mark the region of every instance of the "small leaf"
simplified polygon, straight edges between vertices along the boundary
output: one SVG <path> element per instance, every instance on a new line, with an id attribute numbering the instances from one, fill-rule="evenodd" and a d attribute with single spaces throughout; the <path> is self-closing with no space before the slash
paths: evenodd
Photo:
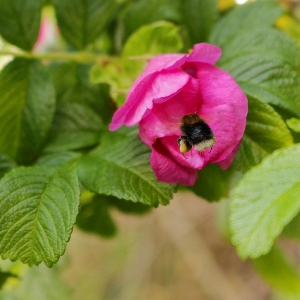
<path id="1" fill-rule="evenodd" d="M 48 74 L 45 68 L 40 62 L 22 59 L 15 59 L 4 68 L 0 75 L 0 137 L 0 151 L 4 154 L 21 164 L 30 164 L 36 159 L 44 143 L 52 122 L 55 106 L 55 98 L 54 89 Z"/>
<path id="2" fill-rule="evenodd" d="M 94 83 L 106 83 L 110 85 L 111 89 L 111 95 L 119 107 L 123 104 L 125 100 L 126 94 L 134 81 L 139 75 L 145 66 L 148 59 L 153 55 L 175 52 L 179 52 L 182 47 L 182 41 L 179 34 L 179 27 L 167 22 L 157 22 L 157 23 L 146 25 L 142 27 L 130 36 L 124 47 L 123 53 L 121 58 L 112 58 L 107 61 L 97 65 L 94 65 L 91 71 L 91 81 Z"/>
<path id="3" fill-rule="evenodd" d="M 0 237 L 0 254 L 3 259 L 8 258 L 13 261 L 19 259 L 30 266 L 39 264 L 43 261 L 49 268 L 54 264 L 65 251 L 66 245 L 69 240 L 78 211 L 79 201 L 79 189 L 76 171 L 76 166 L 73 162 L 58 169 L 49 167 L 21 167 L 14 169 L 2 178 L 0 182 L 0 220 L 1 224 Z"/>
<path id="4" fill-rule="evenodd" d="M 117 229 L 115 224 L 111 217 L 109 210 L 109 207 L 107 199 L 108 197 L 103 195 L 95 196 L 91 202 L 83 204 L 81 207 L 77 220 L 77 225 L 82 229 L 89 232 L 93 232 L 100 235 L 104 237 L 112 237 L 116 235 Z"/>
<path id="5" fill-rule="evenodd" d="M 139 202 L 146 205 L 157 206 L 160 204 L 164 205 L 168 204 L 174 191 L 175 186 L 157 181 L 153 172 L 149 164 L 150 153 L 149 148 L 142 143 L 137 137 L 130 137 L 116 133 L 106 133 L 102 138 L 103 142 L 99 148 L 81 157 L 78 162 L 78 172 L 81 183 L 89 190 L 96 193 L 108 195 L 112 195 L 120 199 L 130 200 L 134 202 Z"/>
<path id="6" fill-rule="evenodd" d="M 84 1 L 78 0 L 55 0 L 53 1 L 60 30 L 66 41 L 79 50 L 83 49 L 88 45 L 94 42 L 101 34 L 108 23 L 117 5 L 115 0 L 88 0 Z"/>
<path id="7" fill-rule="evenodd" d="M 202 198 L 212 202 L 213 201 L 217 201 L 228 196 L 228 185 L 229 183 L 231 170 L 223 170 L 216 164 L 210 164 L 198 173 L 198 178 L 194 186 L 190 187 L 190 188 L 194 193 Z"/>
<path id="8" fill-rule="evenodd" d="M 240 256 L 244 258 L 248 256 L 255 258 L 267 253 L 271 248 L 274 241 L 282 231 L 285 226 L 299 213 L 300 207 L 300 199 L 298 196 L 300 192 L 300 145 L 294 145 L 289 147 L 277 150 L 262 161 L 262 163 L 252 168 L 239 182 L 232 193 L 230 223 L 233 244 L 237 246 L 237 250 Z"/>
<path id="9" fill-rule="evenodd" d="M 284 228 L 282 233 L 284 237 L 290 238 L 291 239 L 300 240 L 300 214 L 297 214 L 288 225 Z"/>
<path id="10" fill-rule="evenodd" d="M 273 247 L 271 251 L 267 254 L 256 259 L 252 261 L 255 268 L 258 273 L 270 284 L 272 288 L 285 294 L 286 295 L 300 295 L 300 273 L 285 256 L 283 252 L 277 247 Z"/>
<path id="11" fill-rule="evenodd" d="M 150 25 L 146 25 L 140 28 L 133 34 L 129 37 L 123 49 L 122 57 L 124 66 L 131 76 L 137 77 L 144 67 L 145 67 L 146 63 L 145 61 L 138 61 L 130 60 L 131 57 L 135 57 L 145 55 L 157 55 L 167 53 L 179 52 L 183 46 L 182 41 L 179 35 L 179 28 L 173 24 L 166 22 L 161 21 Z"/>
<path id="12" fill-rule="evenodd" d="M 300 133 L 300 119 L 296 118 L 291 118 L 287 120 L 286 123 L 290 129 L 294 131 L 295 132 Z"/>
<path id="13" fill-rule="evenodd" d="M 242 172 L 247 172 L 251 167 L 260 163 L 262 159 L 277 149 L 291 145 L 293 142 L 292 136 L 286 125 L 278 113 L 270 106 L 251 97 L 248 97 L 249 103 L 249 110 L 247 118 L 247 123 L 245 133 L 241 145 L 233 162 L 232 167 Z"/>
<path id="14" fill-rule="evenodd" d="M 201 42 L 206 42 L 211 31 L 213 26 L 218 18 L 218 11 L 217 2 L 219 1 L 213 0 L 204 1 L 202 0 L 188 0 L 190 1 L 181 0 L 181 5 L 182 21 L 183 25 L 185 25 L 188 30 L 191 42 L 191 45 Z"/>
<path id="15" fill-rule="evenodd" d="M 25 50 L 31 50 L 37 40 L 40 26 L 41 18 L 41 14 L 42 8 L 44 4 L 44 0 L 1 0 L 0 3 L 0 34 L 9 42 Z"/>
<path id="16" fill-rule="evenodd" d="M 235 37 L 239 32 L 247 30 L 250 28 L 253 30 L 256 28 L 266 28 L 271 27 L 282 13 L 282 9 L 276 1 L 270 0 L 265 1 L 260 1 L 238 6 L 231 11 L 217 23 L 212 32 L 209 42 L 213 44 L 217 45 L 221 47 L 231 39 Z"/>

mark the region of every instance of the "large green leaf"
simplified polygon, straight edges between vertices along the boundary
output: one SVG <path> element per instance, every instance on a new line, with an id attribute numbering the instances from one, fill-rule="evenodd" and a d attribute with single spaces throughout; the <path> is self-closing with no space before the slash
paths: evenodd
<path id="1" fill-rule="evenodd" d="M 41 16 L 41 11 L 45 0 L 0 0 L 0 34 L 9 42 L 25 50 L 30 50 L 33 46 L 37 40 L 40 26 Z"/>
<path id="2" fill-rule="evenodd" d="M 78 211 L 79 201 L 79 188 L 75 162 L 64 166 L 58 169 L 49 167 L 20 167 L 12 170 L 1 179 L 0 184 L 0 220 L 1 224 L 0 237 L 0 253 L 2 258 L 8 258 L 14 261 L 18 259 L 31 266 L 40 264 L 43 261 L 49 268 L 54 264 L 65 251 L 66 245 L 69 240 Z"/>
<path id="3" fill-rule="evenodd" d="M 100 138 L 100 134 L 103 124 L 99 115 L 86 105 L 75 103 L 60 103 L 57 108 L 52 128 L 50 133 L 49 142 L 44 151 L 57 151 L 77 149 L 92 146 L 98 143 Z"/>
<path id="4" fill-rule="evenodd" d="M 258 52 L 251 52 L 245 55 L 237 56 L 233 59 L 228 60 L 223 63 L 220 63 L 220 67 L 230 73 L 239 84 L 245 93 L 266 103 L 278 106 L 287 110 L 295 115 L 300 116 L 300 77 L 299 73 L 294 66 L 286 62 L 279 60 L 279 55 L 274 55 L 270 52 L 269 54 L 257 51 Z M 285 52 L 285 55 L 293 55 L 293 51 L 291 54 Z"/>
<path id="5" fill-rule="evenodd" d="M 63 0 L 65 1 L 57 0 L 53 0 L 53 1 L 60 30 L 66 41 L 79 50 L 83 49 L 88 45 L 96 40 L 100 35 L 110 19 L 116 7 L 116 0 Z"/>
<path id="6" fill-rule="evenodd" d="M 0 153 L 0 178 L 13 168 L 17 166 L 16 165 L 15 162 L 10 159 L 6 156 Z"/>
<path id="7" fill-rule="evenodd" d="M 279 248 L 275 246 L 269 253 L 256 259 L 252 261 L 254 266 L 256 270 L 274 289 L 279 291 L 285 295 L 296 295 L 300 296 L 300 273 L 285 256 L 283 252 Z M 285 297 L 281 299 L 286 299 Z"/>
<path id="8" fill-rule="evenodd" d="M 149 148 L 142 143 L 137 137 L 127 136 L 117 132 L 113 133 L 108 133 L 103 136 L 103 143 L 99 148 L 80 158 L 78 164 L 78 172 L 81 183 L 89 190 L 96 193 L 108 195 L 112 195 L 118 198 L 153 206 L 164 205 L 168 204 L 174 191 L 174 185 L 171 185 L 157 181 L 153 172 L 149 164 L 150 153 Z"/>
<path id="9" fill-rule="evenodd" d="M 240 181 L 232 193 L 230 223 L 233 244 L 237 246 L 237 250 L 241 257 L 247 257 L 256 258 L 269 252 L 274 241 L 282 231 L 285 226 L 297 215 L 300 210 L 300 200 L 299 196 L 300 190 L 300 145 L 294 145 L 276 151 L 262 161 L 262 163 L 252 168 Z"/>
<path id="10" fill-rule="evenodd" d="M 236 57 L 250 55 L 254 53 L 263 54 L 268 57 L 272 56 L 275 60 L 279 60 L 297 68 L 300 64 L 300 55 L 299 48 L 295 40 L 291 38 L 284 33 L 274 28 L 256 27 L 249 26 L 249 27 L 235 35 L 222 46 L 222 56 L 218 63 L 222 65 L 232 60 L 235 60 Z"/>
<path id="11" fill-rule="evenodd" d="M 242 172 L 245 172 L 255 165 L 261 162 L 262 159 L 278 148 L 289 146 L 294 142 L 291 134 L 281 117 L 270 105 L 259 101 L 251 97 L 248 97 L 249 103 L 248 107 L 249 109 L 246 128 L 241 145 L 233 163 L 232 167 Z"/>
<path id="12" fill-rule="evenodd" d="M 52 121 L 55 105 L 54 89 L 48 74 L 41 62 L 22 59 L 15 59 L 4 68 L 0 75 L 0 149 L 2 153 L 22 164 L 27 164 L 32 162 L 38 155 L 44 143 Z"/>
<path id="13" fill-rule="evenodd" d="M 221 46 L 223 53 L 218 65 L 223 69 L 230 73 L 242 88 L 245 93 L 263 102 L 278 106 L 287 110 L 293 114 L 300 116 L 300 76 L 297 69 L 300 65 L 300 54 L 299 49 L 295 41 L 283 33 L 271 27 L 275 22 L 281 13 L 281 9 L 275 1 L 268 0 L 266 1 L 259 1 L 238 7 L 234 9 L 217 23 L 210 38 L 210 42 Z"/>
<path id="14" fill-rule="evenodd" d="M 91 65 L 84 65 L 73 63 L 55 63 L 50 66 L 50 71 L 56 90 L 58 103 L 79 103 L 87 106 L 96 112 L 107 125 L 111 120 L 114 109 L 113 108 L 109 96 L 109 90 L 108 85 L 100 84 L 92 84 L 90 81 L 90 73 Z"/>
<path id="15" fill-rule="evenodd" d="M 209 42 L 216 45 L 222 47 L 238 34 L 243 31 L 250 29 L 253 30 L 257 28 L 266 28 L 271 27 L 282 13 L 282 9 L 276 1 L 270 0 L 264 1 L 258 1 L 240 6 L 238 6 L 235 8 L 219 21 L 213 29 L 212 33 L 210 37 Z"/>
<path id="16" fill-rule="evenodd" d="M 205 0 L 207 1 L 199 0 L 191 0 L 187 1 L 185 0 L 181 0 L 181 10 L 182 18 L 181 23 L 187 28 L 192 45 L 196 43 L 203 42 L 207 41 L 211 30 L 218 18 L 218 9 L 216 0 Z"/>

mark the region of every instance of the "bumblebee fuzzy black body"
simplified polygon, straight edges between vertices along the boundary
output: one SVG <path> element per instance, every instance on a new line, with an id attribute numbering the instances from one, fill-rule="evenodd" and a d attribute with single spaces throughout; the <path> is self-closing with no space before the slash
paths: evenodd
<path id="1" fill-rule="evenodd" d="M 197 151 L 202 152 L 208 148 L 212 149 L 213 146 L 216 141 L 216 139 L 213 132 L 206 122 L 200 118 L 200 117 L 197 113 L 193 113 L 184 116 L 181 120 L 180 125 L 181 135 L 178 139 L 178 145 L 181 153 L 183 154 L 191 150 L 193 146 Z"/>

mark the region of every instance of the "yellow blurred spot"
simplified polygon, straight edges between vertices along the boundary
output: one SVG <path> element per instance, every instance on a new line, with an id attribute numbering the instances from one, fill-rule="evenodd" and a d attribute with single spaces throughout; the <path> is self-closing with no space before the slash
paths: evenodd
<path id="1" fill-rule="evenodd" d="M 236 4 L 235 0 L 218 0 L 218 8 L 220 11 L 224 11 L 236 5 Z"/>
<path id="2" fill-rule="evenodd" d="M 290 36 L 296 40 L 299 46 L 300 46 L 300 24 L 294 19 L 291 16 L 287 15 L 283 15 L 277 20 L 276 25 L 276 26 Z"/>

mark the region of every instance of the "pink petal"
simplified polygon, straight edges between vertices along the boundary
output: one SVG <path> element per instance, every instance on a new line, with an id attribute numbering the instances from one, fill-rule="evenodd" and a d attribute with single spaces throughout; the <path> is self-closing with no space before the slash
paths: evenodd
<path id="1" fill-rule="evenodd" d="M 179 67 L 184 64 L 187 56 L 186 54 L 162 54 L 164 55 L 159 55 L 152 58 L 147 65 L 140 76 L 137 78 L 131 87 L 129 91 L 129 95 L 143 79 L 152 74 L 154 74 L 163 70 L 170 69 L 174 69 Z"/>
<path id="2" fill-rule="evenodd" d="M 182 98 L 181 93 L 178 93 L 168 100 L 162 103 L 154 104 L 153 108 L 149 114 L 144 118 L 143 118 L 139 124 L 140 126 L 140 130 L 139 134 L 141 138 L 144 142 L 150 146 L 154 143 L 156 139 L 162 137 L 171 135 L 179 137 L 180 133 L 179 127 L 180 120 L 186 111 L 186 106 Z M 176 137 L 174 138 L 176 141 Z"/>
<path id="3" fill-rule="evenodd" d="M 190 186 L 194 185 L 197 179 L 198 175 L 196 170 L 182 166 L 169 155 L 167 151 L 164 147 L 158 139 L 153 148 L 150 159 L 150 163 L 156 175 L 158 181 L 163 181 L 168 183 L 175 184 L 180 183 L 185 185 Z"/>
<path id="4" fill-rule="evenodd" d="M 169 155 L 171 155 L 173 159 L 174 159 L 181 165 L 185 167 L 187 167 L 195 169 L 201 169 L 204 167 L 204 163 L 205 161 L 202 154 L 201 154 L 193 148 L 187 153 L 183 156 L 179 149 L 177 142 L 178 136 L 167 136 L 169 137 L 164 137 L 160 139 L 162 144 L 168 151 Z"/>
<path id="5" fill-rule="evenodd" d="M 162 71 L 154 75 L 150 75 L 142 80 L 138 86 L 129 94 L 125 104 L 117 110 L 113 117 L 112 121 L 109 128 L 111 130 L 115 130 L 124 124 L 128 126 L 131 126 L 141 121 L 147 111 L 152 109 L 154 100 L 161 101 L 165 101 L 178 93 L 189 80 L 189 75 L 180 69 L 175 69 L 168 71 Z"/>
<path id="6" fill-rule="evenodd" d="M 199 62 L 211 64 L 215 64 L 219 59 L 222 53 L 222 50 L 218 47 L 217 46 L 205 43 L 200 43 L 195 45 L 194 44 L 193 50 L 186 60 L 188 62 L 198 63 Z"/>
<path id="7" fill-rule="evenodd" d="M 218 162 L 218 163 L 222 169 L 227 169 L 231 164 L 239 148 L 242 141 L 242 138 L 238 144 L 237 143 L 233 150 L 228 156 L 228 157 L 223 160 Z"/>
<path id="8" fill-rule="evenodd" d="M 184 115 L 198 111 L 201 101 L 201 97 L 199 89 L 199 81 L 191 77 L 189 81 L 180 92 L 169 99 L 169 100 L 162 103 L 155 103 L 152 109 L 147 116 L 143 118 L 139 124 L 140 126 L 140 136 L 143 141 L 150 146 L 154 143 L 155 139 L 166 136 L 175 135 L 177 140 L 181 134 L 179 129 L 180 121 Z M 197 101 L 193 101 L 193 99 L 198 99 Z"/>
<path id="9" fill-rule="evenodd" d="M 216 138 L 216 142 L 210 154 L 204 154 L 207 163 L 219 162 L 225 159 L 234 149 L 242 137 L 245 129 L 247 112 L 248 112 L 247 101 L 246 97 L 238 85 L 228 73 L 214 66 L 203 63 L 197 74 L 198 75 L 203 102 L 198 113 L 208 124 L 214 132 Z"/>

